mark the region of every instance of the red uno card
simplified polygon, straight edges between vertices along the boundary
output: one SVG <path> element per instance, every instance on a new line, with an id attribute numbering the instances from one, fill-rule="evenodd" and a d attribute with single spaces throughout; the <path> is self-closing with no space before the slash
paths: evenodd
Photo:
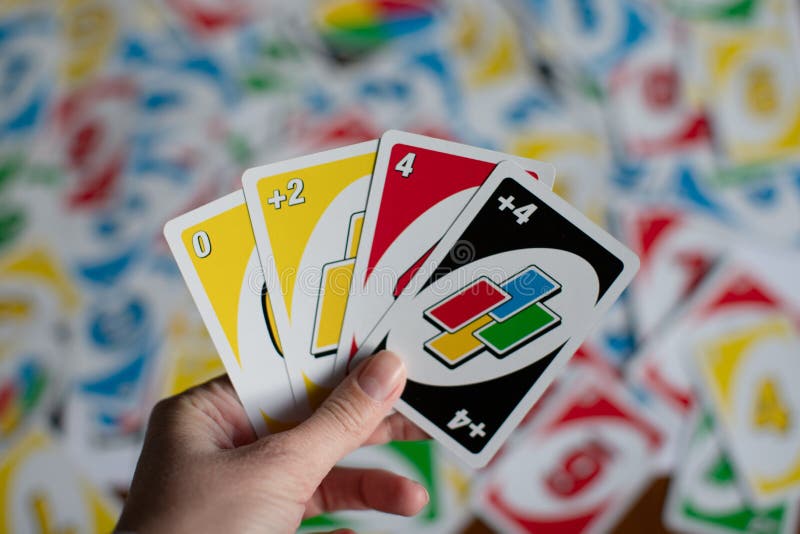
<path id="1" fill-rule="evenodd" d="M 371 183 L 353 277 L 351 295 L 348 301 L 336 359 L 337 370 L 348 363 L 365 337 L 388 309 L 467 202 L 500 161 L 512 160 L 551 189 L 556 171 L 550 164 L 406 132 L 390 130 L 382 136 Z"/>

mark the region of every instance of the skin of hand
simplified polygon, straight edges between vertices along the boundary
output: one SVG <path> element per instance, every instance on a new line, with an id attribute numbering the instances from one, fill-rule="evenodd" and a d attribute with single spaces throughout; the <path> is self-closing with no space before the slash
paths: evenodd
<path id="1" fill-rule="evenodd" d="M 360 446 L 398 440 L 427 439 L 427 435 L 398 413 L 387 415 L 405 387 L 406 373 L 402 360 L 386 350 L 365 361 L 340 384 L 310 418 L 290 430 L 258 439 L 227 377 L 221 377 L 159 402 L 153 410 L 130 492 L 116 530 L 122 532 L 223 532 L 227 534 L 250 532 L 295 532 L 301 520 L 327 511 L 370 509 L 407 516 L 417 514 L 430 499 L 423 485 L 385 470 L 336 467 L 338 461 Z"/>

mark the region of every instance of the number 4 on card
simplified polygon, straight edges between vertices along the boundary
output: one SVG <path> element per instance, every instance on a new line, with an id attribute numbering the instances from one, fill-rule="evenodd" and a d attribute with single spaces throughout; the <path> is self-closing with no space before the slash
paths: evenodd
<path id="1" fill-rule="evenodd" d="M 456 410 L 454 417 L 448 422 L 447 427 L 453 430 L 465 427 L 469 427 L 469 436 L 473 438 L 476 437 L 484 437 L 486 436 L 484 423 L 473 423 L 472 419 L 468 416 L 468 411 L 465 409 Z"/>
<path id="2" fill-rule="evenodd" d="M 401 173 L 403 178 L 407 178 L 412 174 L 413 170 L 413 166 L 416 155 L 414 152 L 409 152 L 395 165 L 395 170 Z"/>

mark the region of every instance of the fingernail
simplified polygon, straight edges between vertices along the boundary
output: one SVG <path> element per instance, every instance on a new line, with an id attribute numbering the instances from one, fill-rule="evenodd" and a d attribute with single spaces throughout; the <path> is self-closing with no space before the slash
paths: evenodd
<path id="1" fill-rule="evenodd" d="M 430 495 L 426 487 L 421 484 L 418 485 L 422 488 L 422 489 L 425 495 L 425 504 L 429 503 L 430 501 Z"/>
<path id="2" fill-rule="evenodd" d="M 357 379 L 358 384 L 365 393 L 373 399 L 377 401 L 383 401 L 387 399 L 397 387 L 403 375 L 404 365 L 401 359 L 392 353 L 384 351 L 372 357 L 361 371 Z"/>

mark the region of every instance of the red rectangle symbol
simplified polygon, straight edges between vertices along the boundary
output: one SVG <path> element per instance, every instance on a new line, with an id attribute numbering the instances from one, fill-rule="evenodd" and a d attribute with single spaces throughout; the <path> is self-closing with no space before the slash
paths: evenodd
<path id="1" fill-rule="evenodd" d="M 502 303 L 510 299 L 510 295 L 486 277 L 481 277 L 457 292 L 427 309 L 425 315 L 442 328 L 453 333 Z"/>

